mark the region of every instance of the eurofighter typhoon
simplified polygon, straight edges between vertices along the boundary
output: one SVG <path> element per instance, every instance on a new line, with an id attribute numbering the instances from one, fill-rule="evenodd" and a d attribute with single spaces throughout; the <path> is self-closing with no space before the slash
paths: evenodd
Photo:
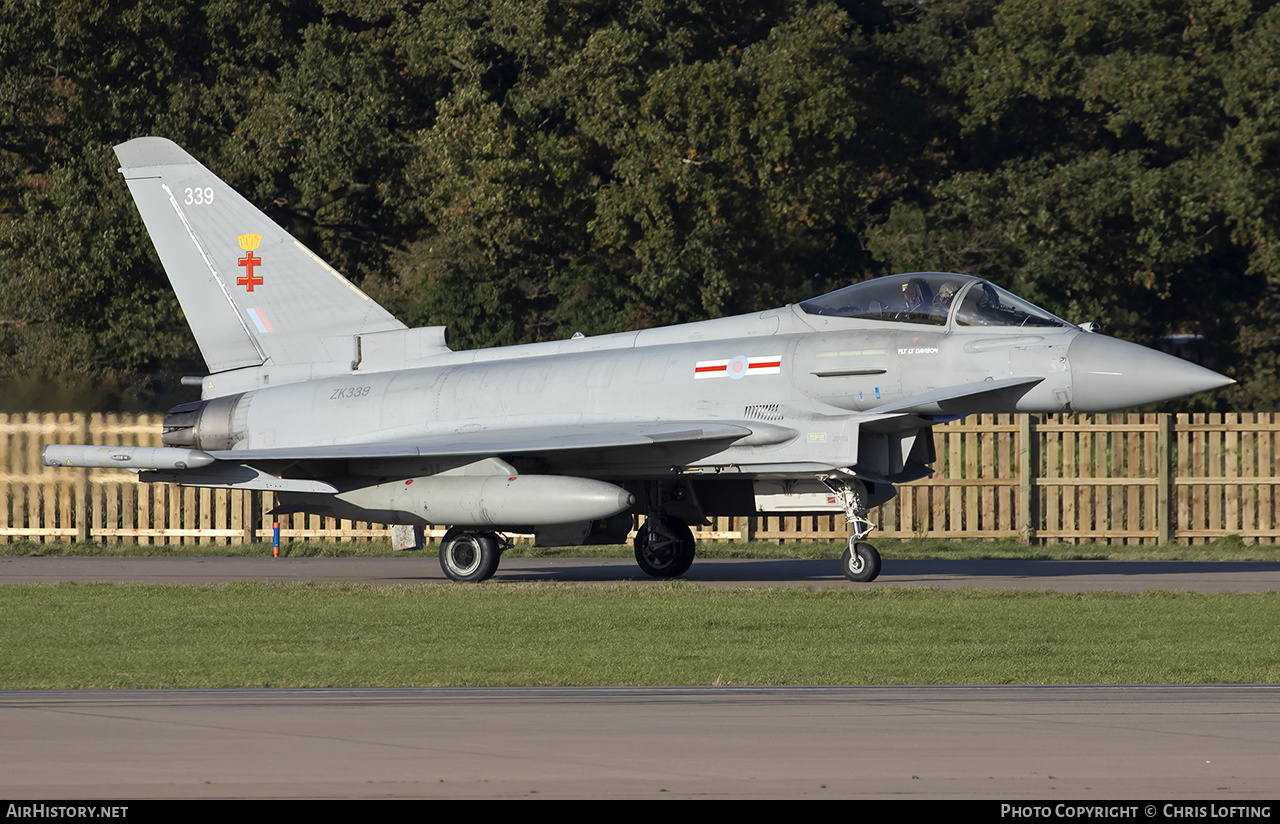
<path id="1" fill-rule="evenodd" d="M 443 572 L 454 581 L 481 581 L 495 574 L 508 532 L 532 533 L 542 547 L 625 542 L 636 514 L 646 516 L 634 540 L 636 562 L 649 576 L 680 577 L 695 559 L 691 525 L 717 515 L 844 512 L 851 536 L 841 564 L 849 580 L 870 582 L 881 571 L 867 510 L 893 498 L 896 485 L 928 476 L 934 457 L 932 425 L 976 412 L 1097 412 L 1147 404 L 1225 386 L 1230 379 L 1180 359 L 1072 325 L 981 278 L 941 272 L 881 277 L 782 308 L 664 328 L 471 351 L 451 351 L 444 326 L 409 329 L 169 139 L 145 136 L 115 147 L 124 176 L 207 365 L 200 400 L 174 407 L 164 420 L 162 448 L 47 445 L 42 455 L 49 466 L 119 467 L 140 472 L 140 481 L 273 492 L 282 512 L 302 512 L 396 525 L 449 527 L 438 552 Z"/>

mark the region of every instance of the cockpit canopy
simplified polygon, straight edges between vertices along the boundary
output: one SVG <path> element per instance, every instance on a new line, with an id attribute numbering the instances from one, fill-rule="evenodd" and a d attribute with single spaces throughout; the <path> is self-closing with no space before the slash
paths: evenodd
<path id="1" fill-rule="evenodd" d="M 986 281 L 972 276 L 946 273 L 913 273 L 879 278 L 856 284 L 800 303 L 800 308 L 808 314 L 942 326 L 946 326 L 953 312 L 956 326 L 1039 327 L 1072 327 L 1069 323 Z"/>

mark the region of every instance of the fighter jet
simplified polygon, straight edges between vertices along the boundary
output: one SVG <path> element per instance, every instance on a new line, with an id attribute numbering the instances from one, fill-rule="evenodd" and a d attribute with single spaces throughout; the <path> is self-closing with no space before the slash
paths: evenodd
<path id="1" fill-rule="evenodd" d="M 1231 380 L 1200 366 L 1069 323 L 981 278 L 947 273 L 914 273 L 877 278 L 782 308 L 670 327 L 471 351 L 451 351 L 444 327 L 408 328 L 182 149 L 163 137 L 143 137 L 115 147 L 124 177 L 206 362 L 200 400 L 171 408 L 163 422 L 162 448 L 48 445 L 42 455 L 49 466 L 117 467 L 137 471 L 141 481 L 273 492 L 282 511 L 416 527 L 447 526 L 438 554 L 446 577 L 479 582 L 494 575 L 510 533 L 532 533 L 542 547 L 625 542 L 637 514 L 645 517 L 634 539 L 635 561 L 651 577 L 680 577 L 695 560 L 694 525 L 712 516 L 766 513 L 844 513 L 850 531 L 841 569 L 853 581 L 872 581 L 881 571 L 881 556 L 866 539 L 874 527 L 868 510 L 894 497 L 896 485 L 928 476 L 935 458 L 931 426 L 978 412 L 1095 412 L 1136 406 L 1219 388 Z"/>

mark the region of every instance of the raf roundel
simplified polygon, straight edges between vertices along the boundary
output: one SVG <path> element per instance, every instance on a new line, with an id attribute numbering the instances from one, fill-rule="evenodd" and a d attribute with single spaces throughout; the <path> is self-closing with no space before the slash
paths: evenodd
<path id="1" fill-rule="evenodd" d="M 781 373 L 781 355 L 751 358 L 739 355 L 730 359 L 695 362 L 694 379 L 703 379 L 727 377 L 736 380 L 749 376 Z"/>

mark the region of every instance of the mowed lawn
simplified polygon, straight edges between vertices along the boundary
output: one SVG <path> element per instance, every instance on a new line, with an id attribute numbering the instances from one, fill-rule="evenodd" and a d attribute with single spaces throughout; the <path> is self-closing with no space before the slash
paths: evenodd
<path id="1" fill-rule="evenodd" d="M 683 581 L 655 586 L 491 582 L 477 586 L 376 587 L 367 585 L 238 583 L 208 586 L 69 584 L 0 587 L 0 689 L 573 685 L 1273 683 L 1280 681 L 1279 594 L 1061 593 L 897 588 L 809 590 L 773 587 L 714 590 Z"/>

